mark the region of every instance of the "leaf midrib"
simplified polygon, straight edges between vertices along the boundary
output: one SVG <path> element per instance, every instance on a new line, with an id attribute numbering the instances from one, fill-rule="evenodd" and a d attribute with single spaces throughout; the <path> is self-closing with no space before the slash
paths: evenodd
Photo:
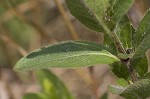
<path id="1" fill-rule="evenodd" d="M 98 55 L 107 56 L 111 58 L 116 58 L 114 59 L 120 60 L 118 58 L 112 55 L 111 54 L 111 53 L 106 54 L 99 52 L 98 54 L 98 51 L 96 52 L 87 51 L 85 55 L 85 51 L 84 54 L 82 51 L 81 55 L 79 52 L 78 55 L 73 55 L 62 58 L 54 59 L 50 61 L 54 61 L 61 60 L 65 59 L 70 58 L 83 56 L 92 55 Z M 75 51 L 75 53 L 76 53 L 76 52 Z M 89 52 L 91 53 L 88 53 Z"/>

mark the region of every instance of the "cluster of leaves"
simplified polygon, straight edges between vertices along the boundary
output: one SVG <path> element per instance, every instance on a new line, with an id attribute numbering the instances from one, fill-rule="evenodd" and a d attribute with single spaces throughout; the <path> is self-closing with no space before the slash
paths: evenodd
<path id="1" fill-rule="evenodd" d="M 43 69 L 53 67 L 58 67 L 65 68 L 63 67 L 71 68 L 87 66 L 92 66 L 98 64 L 109 64 L 114 74 L 120 78 L 118 82 L 119 86 L 110 86 L 109 89 L 114 93 L 116 93 L 128 99 L 141 99 L 146 98 L 150 96 L 150 80 L 149 76 L 145 76 L 148 70 L 147 58 L 146 57 L 146 52 L 150 47 L 150 36 L 149 32 L 150 28 L 150 11 L 148 10 L 142 19 L 137 27 L 133 27 L 128 17 L 127 13 L 129 9 L 135 0 L 79 0 L 66 0 L 66 3 L 72 15 L 76 17 L 80 22 L 90 29 L 94 31 L 104 33 L 104 45 L 98 44 L 93 42 L 79 41 L 68 41 L 57 44 L 47 46 L 39 49 L 30 53 L 25 57 L 20 60 L 16 65 L 14 69 L 18 71 L 38 69 Z M 129 83 L 131 80 L 130 67 L 128 68 L 126 64 L 130 64 L 135 70 L 132 72 L 136 72 L 136 76 L 138 79 L 138 81 L 135 81 L 133 84 Z"/>
<path id="2" fill-rule="evenodd" d="M 47 70 L 38 70 L 40 71 L 36 71 L 36 75 L 38 79 L 38 81 L 40 84 L 42 88 L 42 92 L 40 93 L 29 93 L 24 95 L 23 98 L 24 99 L 72 99 L 72 97 L 69 92 L 65 86 L 62 81 L 61 81 L 51 72 Z"/>

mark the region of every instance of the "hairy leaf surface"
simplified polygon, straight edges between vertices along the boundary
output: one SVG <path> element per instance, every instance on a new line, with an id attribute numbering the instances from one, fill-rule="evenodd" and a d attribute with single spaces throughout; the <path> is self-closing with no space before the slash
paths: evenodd
<path id="1" fill-rule="evenodd" d="M 144 55 L 146 51 L 150 48 L 150 42 L 149 44 L 150 40 L 150 9 L 144 16 L 140 22 L 138 26 L 136 31 L 133 36 L 133 42 L 135 49 L 135 53 L 134 58 L 136 58 Z"/>
<path id="2" fill-rule="evenodd" d="M 111 50 L 104 46 L 97 43 L 88 42 L 80 41 L 68 41 L 60 43 L 53 45 L 51 45 L 44 47 L 32 52 L 28 55 L 20 60 L 16 65 L 14 69 L 18 71 L 28 70 L 37 69 L 41 69 L 53 67 L 58 67 L 62 68 L 67 67 L 73 68 L 77 67 L 90 66 L 98 64 L 110 64 L 115 62 L 120 61 L 117 57 L 111 54 Z"/>
<path id="3" fill-rule="evenodd" d="M 131 62 L 131 64 L 138 73 L 140 77 L 142 77 L 147 73 L 148 69 L 148 63 L 147 58 L 145 55 L 144 57 L 140 57 L 136 59 L 133 59 Z"/>
<path id="4" fill-rule="evenodd" d="M 110 67 L 112 71 L 117 77 L 122 78 L 126 80 L 128 79 L 129 75 L 129 73 L 126 67 L 123 63 L 119 62 L 117 62 L 112 64 L 111 63 Z"/>
<path id="5" fill-rule="evenodd" d="M 116 22 L 120 20 L 128 11 L 129 9 L 132 5 L 134 1 L 135 0 L 117 0 L 113 8 L 113 14 L 114 12 L 113 19 L 115 22 Z"/>
<path id="6" fill-rule="evenodd" d="M 74 16 L 83 24 L 87 27 L 95 31 L 100 32 L 104 32 L 103 26 L 102 28 L 100 21 L 99 23 L 99 20 L 91 9 L 85 4 L 84 0 L 66 0 L 66 5 L 67 3 L 68 8 L 73 16 Z"/>
<path id="7" fill-rule="evenodd" d="M 120 94 L 121 96 L 127 99 L 145 99 L 149 97 L 150 95 L 150 79 L 144 79 L 140 80 L 129 86 Z"/>
<path id="8" fill-rule="evenodd" d="M 119 38 L 120 38 L 120 40 L 123 46 L 127 49 L 127 48 L 131 48 L 132 46 L 132 27 L 130 23 L 127 23 L 121 27 L 120 30 L 121 31 L 117 31 L 120 33 L 117 33 Z"/>
<path id="9" fill-rule="evenodd" d="M 85 2 L 89 8 L 93 11 L 99 20 L 103 20 L 105 12 L 107 9 L 109 5 L 109 4 L 108 0 L 85 0 Z"/>
<path id="10" fill-rule="evenodd" d="M 109 90 L 114 94 L 119 94 L 125 90 L 125 87 L 119 86 L 109 85 Z"/>

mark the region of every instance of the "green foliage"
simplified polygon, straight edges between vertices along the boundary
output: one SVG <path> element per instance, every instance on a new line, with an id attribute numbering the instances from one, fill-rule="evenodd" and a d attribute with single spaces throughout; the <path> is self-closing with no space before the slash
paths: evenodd
<path id="1" fill-rule="evenodd" d="M 140 22 L 137 28 L 134 29 L 127 15 L 128 11 L 133 4 L 134 0 L 93 0 L 95 1 L 89 0 L 66 0 L 66 4 L 72 15 L 76 17 L 80 22 L 90 29 L 97 32 L 106 32 L 104 35 L 104 45 L 99 44 L 91 42 L 79 41 L 69 41 L 43 47 L 30 53 L 19 61 L 18 62 L 15 67 L 14 70 L 20 71 L 38 69 L 45 69 L 53 67 L 70 68 L 80 67 L 91 66 L 98 64 L 110 64 L 111 71 L 119 78 L 117 81 L 118 85 L 116 86 L 110 85 L 109 88 L 111 92 L 119 95 L 125 98 L 130 99 L 144 99 L 150 96 L 150 83 L 149 74 L 147 74 L 148 68 L 148 64 L 147 59 L 145 53 L 150 47 L 150 33 L 149 35 L 150 27 L 150 11 L 147 12 Z M 71 97 L 67 90 L 66 90 L 64 86 L 51 72 L 45 71 L 37 71 L 39 81 L 41 85 L 43 90 L 43 94 L 52 99 L 70 99 Z M 40 98 L 39 94 L 33 94 L 25 96 L 30 97 L 34 96 Z M 60 93 L 57 92 L 56 89 L 60 89 Z M 134 76 L 137 80 L 136 82 Z"/>
<path id="2" fill-rule="evenodd" d="M 144 57 L 140 57 L 136 59 L 133 59 L 131 63 L 132 65 L 133 67 L 134 65 L 135 70 L 138 72 L 139 76 L 143 77 L 147 72 L 148 70 L 148 63 L 147 58 L 145 55 Z"/>
<path id="3" fill-rule="evenodd" d="M 121 86 L 126 87 L 129 85 L 127 81 L 125 79 L 119 78 L 121 79 L 117 79 L 116 83 Z"/>
<path id="4" fill-rule="evenodd" d="M 114 14 L 112 18 L 114 21 L 115 22 L 121 21 L 120 20 L 128 11 L 132 4 L 133 4 L 134 0 L 117 0 L 114 2 L 116 2 L 113 7 L 113 12 Z"/>
<path id="5" fill-rule="evenodd" d="M 134 57 L 135 58 L 145 55 L 145 53 L 150 47 L 149 41 L 150 43 L 149 39 L 150 41 L 150 31 L 149 33 L 150 29 L 150 10 L 148 10 L 148 11 L 144 16 L 140 22 L 136 30 L 136 31 L 133 36 L 133 42 L 135 50 Z"/>
<path id="6" fill-rule="evenodd" d="M 145 99 L 149 97 L 150 95 L 150 80 L 148 77 L 147 79 L 143 79 L 135 82 L 135 83 L 130 85 L 126 87 L 124 86 L 125 87 L 118 85 L 120 86 L 116 86 L 110 85 L 109 88 L 110 91 L 115 94 L 118 94 L 127 99 Z"/>
<path id="7" fill-rule="evenodd" d="M 90 66 L 98 64 L 111 64 L 111 63 L 119 61 L 119 59 L 115 56 L 110 53 L 108 48 L 102 45 L 96 43 L 80 41 L 66 41 L 68 42 L 63 42 L 58 44 L 47 46 L 39 49 L 33 52 L 32 52 L 28 55 L 20 60 L 16 65 L 14 69 L 18 71 L 36 69 L 40 69 L 54 67 L 73 67 L 71 68 L 77 67 Z"/>
<path id="8" fill-rule="evenodd" d="M 149 72 L 145 74 L 143 78 L 143 79 L 150 78 L 150 72 Z"/>
<path id="9" fill-rule="evenodd" d="M 24 99 L 72 99 L 72 97 L 68 90 L 65 86 L 62 81 L 61 81 L 51 72 L 47 70 L 38 70 L 40 71 L 36 71 L 36 74 L 39 82 L 42 88 L 42 89 L 41 93 L 33 93 L 25 94 L 23 98 Z"/>
<path id="10" fill-rule="evenodd" d="M 129 77 L 129 73 L 125 65 L 121 62 L 117 62 L 112 64 L 111 63 L 110 67 L 112 71 L 117 77 L 126 79 L 126 81 Z"/>
<path id="11" fill-rule="evenodd" d="M 100 99 L 108 99 L 108 93 L 106 93 L 108 92 L 104 93 Z"/>
<path id="12" fill-rule="evenodd" d="M 95 1 L 87 0 L 83 0 L 85 1 L 85 5 L 86 3 L 87 5 L 96 16 L 99 20 L 103 20 L 103 19 L 105 12 L 107 9 L 109 5 L 109 4 L 108 0 L 93 0 Z"/>
<path id="13" fill-rule="evenodd" d="M 66 4 L 67 4 L 69 11 L 70 9 L 71 14 L 75 16 L 80 22 L 89 28 L 95 31 L 102 32 L 104 32 L 104 30 L 102 26 L 100 25 L 102 25 L 102 21 L 98 19 L 98 18 L 94 12 L 87 6 L 83 0 L 66 0 Z M 99 4 L 104 1 L 102 0 L 95 0 L 97 1 L 93 3 L 97 4 L 95 3 Z M 92 4 L 93 1 L 90 2 L 90 0 L 87 0 L 89 4 L 91 3 Z M 89 6 L 92 6 L 94 9 L 94 6 L 92 5 Z M 101 15 L 102 11 L 101 13 L 100 11 L 100 17 Z M 103 7 L 102 10 L 104 10 Z"/>
<path id="14" fill-rule="evenodd" d="M 150 79 L 144 79 L 140 80 L 129 86 L 120 94 L 121 96 L 127 99 L 145 99 L 149 97 L 150 95 Z"/>
<path id="15" fill-rule="evenodd" d="M 27 93 L 29 94 L 25 94 L 23 97 L 23 99 L 49 99 L 47 97 L 41 94 L 31 93 Z"/>
<path id="16" fill-rule="evenodd" d="M 120 40 L 123 45 L 126 49 L 128 48 L 132 48 L 132 27 L 130 23 L 126 23 L 119 29 L 121 30 L 117 32 L 119 33 L 117 33 L 119 38 L 120 38 Z"/>
<path id="17" fill-rule="evenodd" d="M 62 81 L 61 81 L 51 72 L 47 70 L 39 70 L 41 71 L 37 71 L 36 74 L 39 82 L 42 87 L 43 93 L 44 94 L 50 99 L 72 99 L 72 97 L 65 86 Z"/>
<path id="18" fill-rule="evenodd" d="M 108 87 L 110 91 L 114 94 L 119 94 L 125 90 L 125 87 L 119 86 L 108 85 L 110 86 Z"/>

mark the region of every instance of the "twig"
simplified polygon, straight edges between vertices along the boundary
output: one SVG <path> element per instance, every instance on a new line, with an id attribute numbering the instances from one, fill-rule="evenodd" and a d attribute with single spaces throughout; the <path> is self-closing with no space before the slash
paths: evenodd
<path id="1" fill-rule="evenodd" d="M 61 0 L 54 0 L 57 7 L 58 7 L 59 11 L 60 12 L 65 24 L 72 36 L 74 40 L 79 40 L 80 39 L 76 31 L 73 26 L 72 22 L 70 21 L 70 17 L 69 17 L 67 12 L 65 10 L 63 6 L 60 1 Z"/>

